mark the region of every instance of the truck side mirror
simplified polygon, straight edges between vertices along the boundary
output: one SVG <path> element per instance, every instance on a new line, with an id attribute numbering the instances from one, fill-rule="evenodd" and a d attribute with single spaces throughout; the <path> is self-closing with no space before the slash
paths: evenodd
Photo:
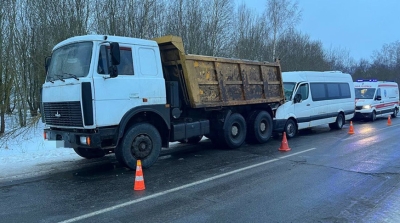
<path id="1" fill-rule="evenodd" d="M 51 61 L 51 57 L 49 56 L 45 58 L 45 70 L 47 74 L 48 68 L 49 66 Z"/>
<path id="2" fill-rule="evenodd" d="M 111 65 L 109 69 L 110 73 L 110 77 L 113 78 L 117 77 L 118 76 L 118 72 L 117 65 L 121 64 L 120 63 L 120 52 L 119 43 L 115 42 L 111 42 L 113 43 L 110 43 L 110 49 L 111 61 Z"/>
<path id="3" fill-rule="evenodd" d="M 120 51 L 119 44 L 117 42 L 113 42 L 111 43 L 110 44 L 110 49 L 111 59 L 112 65 L 114 65 L 115 66 L 120 64 Z"/>
<path id="4" fill-rule="evenodd" d="M 294 103 L 297 103 L 301 102 L 302 97 L 301 94 L 296 94 L 294 98 Z"/>

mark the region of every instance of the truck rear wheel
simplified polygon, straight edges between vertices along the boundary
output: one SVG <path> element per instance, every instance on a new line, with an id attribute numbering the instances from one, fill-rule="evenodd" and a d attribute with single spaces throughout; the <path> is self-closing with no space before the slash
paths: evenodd
<path id="1" fill-rule="evenodd" d="M 141 160 L 142 166 L 144 168 L 148 168 L 156 162 L 158 158 L 161 151 L 162 144 L 160 135 L 157 129 L 152 125 L 148 123 L 139 123 L 134 125 L 127 131 L 122 139 L 121 144 L 116 148 L 115 153 L 117 160 L 131 169 L 134 170 L 136 169 L 137 160 Z"/>
<path id="2" fill-rule="evenodd" d="M 242 146 L 245 141 L 246 137 L 246 124 L 245 120 L 242 115 L 238 113 L 234 113 L 226 120 L 225 127 L 224 131 L 222 131 L 222 137 L 220 137 L 223 144 L 227 146 L 228 148 L 233 149 L 240 148 L 238 147 Z"/>
<path id="3" fill-rule="evenodd" d="M 248 123 L 248 128 L 247 135 L 248 141 L 258 143 L 263 143 L 267 142 L 270 138 L 272 134 L 273 122 L 271 117 L 268 112 L 264 111 L 255 111 L 255 112 L 251 114 Z"/>
<path id="4" fill-rule="evenodd" d="M 87 159 L 98 158 L 104 157 L 105 156 L 105 152 L 101 149 L 100 148 L 98 149 L 89 148 L 77 147 L 78 148 L 74 148 L 74 151 L 80 156 Z"/>

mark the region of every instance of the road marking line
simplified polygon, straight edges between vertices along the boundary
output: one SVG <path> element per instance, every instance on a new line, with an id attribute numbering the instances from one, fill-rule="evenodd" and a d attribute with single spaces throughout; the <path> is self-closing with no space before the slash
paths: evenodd
<path id="1" fill-rule="evenodd" d="M 256 164 L 239 169 L 222 174 L 205 179 L 184 185 L 175 188 L 160 192 L 144 197 L 127 202 L 107 208 L 90 213 L 80 216 L 63 221 L 58 223 L 70 223 L 82 220 L 91 217 L 121 208 L 134 204 L 154 198 L 158 197 L 174 192 L 204 183 L 221 178 L 250 169 L 257 167 L 277 161 L 281 160 L 297 155 L 311 151 L 317 148 L 311 148 L 306 150 L 291 154 Z"/>

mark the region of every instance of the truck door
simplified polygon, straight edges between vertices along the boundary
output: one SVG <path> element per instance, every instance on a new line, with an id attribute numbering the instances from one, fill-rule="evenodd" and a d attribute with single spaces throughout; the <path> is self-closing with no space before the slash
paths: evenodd
<path id="1" fill-rule="evenodd" d="M 300 83 L 295 91 L 293 103 L 294 103 L 294 113 L 296 117 L 298 124 L 299 129 L 307 128 L 310 127 L 310 123 L 311 119 L 310 119 L 312 111 L 312 107 L 311 105 L 312 101 L 309 92 L 309 84 L 307 83 Z"/>
<path id="2" fill-rule="evenodd" d="M 140 105 L 143 103 L 140 93 L 140 81 L 138 81 L 139 77 L 134 73 L 133 54 L 133 45 L 128 45 L 120 44 L 120 63 L 117 67 L 118 71 L 118 76 L 114 78 L 109 78 L 109 71 L 108 67 L 110 64 L 110 59 L 109 44 L 101 44 L 97 53 L 98 57 L 96 63 L 95 70 L 93 75 L 94 91 L 95 118 L 97 126 L 105 126 L 118 125 L 123 115 L 130 109 Z"/>

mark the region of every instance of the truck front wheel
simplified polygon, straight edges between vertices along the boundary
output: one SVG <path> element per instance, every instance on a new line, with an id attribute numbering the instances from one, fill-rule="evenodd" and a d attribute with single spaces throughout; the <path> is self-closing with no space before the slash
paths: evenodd
<path id="1" fill-rule="evenodd" d="M 132 126 L 125 134 L 122 140 L 120 145 L 116 148 L 115 153 L 117 160 L 131 169 L 134 170 L 136 169 L 137 160 L 141 160 L 142 166 L 144 168 L 148 168 L 156 162 L 158 158 L 161 151 L 162 144 L 160 135 L 157 129 L 152 125 L 148 123 L 139 123 Z"/>

